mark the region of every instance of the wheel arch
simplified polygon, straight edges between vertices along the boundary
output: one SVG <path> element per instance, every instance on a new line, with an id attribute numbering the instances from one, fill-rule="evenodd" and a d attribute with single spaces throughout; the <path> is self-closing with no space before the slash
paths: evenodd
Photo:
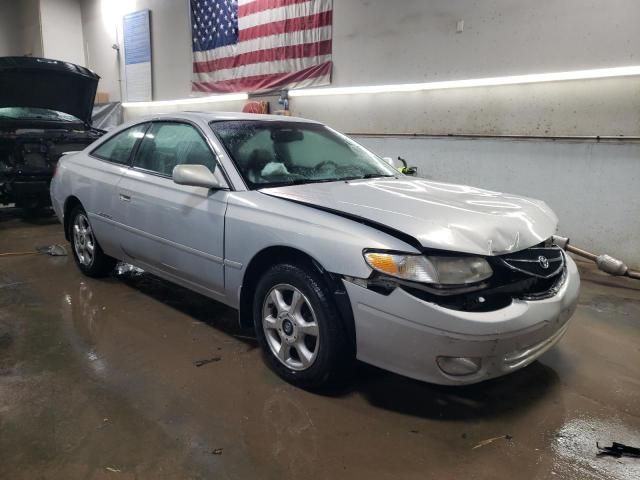
<path id="1" fill-rule="evenodd" d="M 65 201 L 63 209 L 63 225 L 65 237 L 67 241 L 70 241 L 69 228 L 70 215 L 73 209 L 79 206 L 83 206 L 79 199 L 75 196 L 71 194 Z"/>
<path id="2" fill-rule="evenodd" d="M 249 262 L 244 273 L 239 302 L 239 320 L 242 327 L 253 327 L 252 311 L 253 295 L 258 281 L 264 272 L 274 265 L 281 263 L 292 263 L 299 266 L 313 269 L 321 275 L 325 285 L 329 289 L 339 313 L 342 326 L 349 344 L 355 353 L 356 344 L 355 325 L 350 301 L 340 276 L 327 271 L 320 262 L 307 253 L 294 247 L 284 246 L 269 246 L 258 252 Z"/>

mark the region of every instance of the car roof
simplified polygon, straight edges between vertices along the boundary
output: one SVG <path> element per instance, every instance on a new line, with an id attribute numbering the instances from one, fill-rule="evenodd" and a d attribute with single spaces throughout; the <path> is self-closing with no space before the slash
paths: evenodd
<path id="1" fill-rule="evenodd" d="M 319 122 L 303 118 L 280 115 L 257 114 L 238 112 L 214 112 L 192 111 L 175 112 L 163 113 L 136 118 L 136 123 L 158 119 L 168 118 L 177 119 L 182 119 L 194 121 L 201 121 L 205 122 L 231 120 L 249 120 L 291 122 L 301 122 L 318 124 Z"/>

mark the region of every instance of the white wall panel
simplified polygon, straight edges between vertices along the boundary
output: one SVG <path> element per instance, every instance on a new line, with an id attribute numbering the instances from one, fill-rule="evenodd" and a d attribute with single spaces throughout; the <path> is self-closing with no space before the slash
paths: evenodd
<path id="1" fill-rule="evenodd" d="M 40 22 L 40 15 L 39 0 L 0 0 L 0 56 L 43 56 L 41 31 Z"/>
<path id="2" fill-rule="evenodd" d="M 84 66 L 85 62 L 85 53 L 81 15 L 80 0 L 40 0 L 40 12 L 43 49 L 45 57 L 65 61 Z"/>
<path id="3" fill-rule="evenodd" d="M 369 94 L 334 96 L 296 97 L 290 102 L 295 115 L 320 120 L 344 131 L 355 133 L 479 134 L 483 135 L 586 136 L 640 136 L 640 77 L 619 78 L 489 87 L 426 91 L 410 93 Z"/>
<path id="4" fill-rule="evenodd" d="M 8 56 L 19 55 L 21 52 L 19 37 L 19 26 L 16 20 L 19 14 L 18 4 L 16 2 L 5 0 L 0 0 L 0 56 Z"/>
<path id="5" fill-rule="evenodd" d="M 336 86 L 420 82 L 573 70 L 639 64 L 640 58 L 636 45 L 640 45 L 640 3 L 635 0 L 403 0 L 350 0 L 334 2 L 334 53 Z M 456 33 L 456 22 L 464 19 L 464 33 Z"/>

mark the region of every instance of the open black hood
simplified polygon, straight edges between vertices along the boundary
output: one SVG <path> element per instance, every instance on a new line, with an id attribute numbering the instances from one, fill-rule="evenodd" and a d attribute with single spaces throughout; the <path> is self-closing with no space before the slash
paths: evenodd
<path id="1" fill-rule="evenodd" d="M 0 57 L 0 108 L 9 107 L 22 107 L 41 108 L 59 111 L 72 115 L 90 125 L 92 109 L 94 104 L 98 83 L 100 77 L 90 70 L 71 63 L 55 60 L 31 57 Z"/>

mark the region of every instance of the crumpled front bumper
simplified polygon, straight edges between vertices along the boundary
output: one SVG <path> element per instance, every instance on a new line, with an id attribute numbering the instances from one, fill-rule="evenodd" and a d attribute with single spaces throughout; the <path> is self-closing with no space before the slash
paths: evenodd
<path id="1" fill-rule="evenodd" d="M 352 305 L 356 329 L 357 358 L 362 361 L 405 376 L 437 384 L 461 385 L 474 383 L 504 375 L 530 364 L 555 344 L 567 330 L 569 320 L 575 309 L 579 292 L 580 280 L 577 268 L 573 260 L 567 256 L 567 270 L 564 282 L 554 297 L 534 301 L 515 300 L 507 307 L 492 312 L 466 312 L 449 309 L 419 299 L 398 288 L 386 296 L 346 281 L 344 283 Z M 438 365 L 437 360 L 439 356 L 450 357 L 472 357 L 481 359 L 481 367 L 476 373 L 460 376 L 447 375 Z"/>

